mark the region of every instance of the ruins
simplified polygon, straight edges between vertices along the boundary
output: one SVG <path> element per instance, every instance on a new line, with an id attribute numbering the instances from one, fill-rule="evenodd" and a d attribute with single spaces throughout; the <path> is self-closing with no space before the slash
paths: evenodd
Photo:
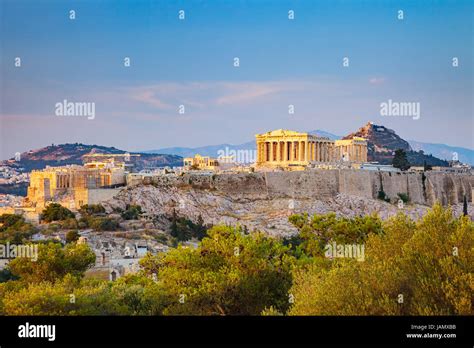
<path id="1" fill-rule="evenodd" d="M 347 162 L 362 163 L 367 161 L 367 141 L 362 138 L 356 138 L 344 140 L 332 140 L 326 137 L 322 137 L 315 135 L 288 130 L 279 129 L 265 133 L 256 135 L 257 151 L 257 156 L 256 167 L 268 167 L 272 168 L 279 167 L 287 169 L 296 169 L 300 170 L 313 163 L 346 161 Z"/>

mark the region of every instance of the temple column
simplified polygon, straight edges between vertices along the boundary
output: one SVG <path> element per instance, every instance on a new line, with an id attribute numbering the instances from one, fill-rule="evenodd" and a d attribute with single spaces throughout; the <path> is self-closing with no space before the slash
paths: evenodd
<path id="1" fill-rule="evenodd" d="M 305 154 L 305 161 L 307 161 L 307 162 L 311 161 L 311 152 L 310 141 L 306 141 Z"/>
<path id="2" fill-rule="evenodd" d="M 262 152 L 262 162 L 266 162 L 267 160 L 267 144 L 266 142 L 262 142 L 262 147 L 263 145 Z"/>
<path id="3" fill-rule="evenodd" d="M 269 150 L 269 161 L 272 162 L 273 160 L 273 142 L 269 142 L 270 149 Z"/>
<path id="4" fill-rule="evenodd" d="M 304 143 L 303 141 L 299 141 L 299 162 L 304 161 Z"/>
<path id="5" fill-rule="evenodd" d="M 277 141 L 276 144 L 276 161 L 278 162 L 282 161 L 280 160 L 281 152 L 280 145 L 280 141 Z"/>
<path id="6" fill-rule="evenodd" d="M 257 142 L 257 157 L 256 162 L 258 163 L 260 162 L 260 158 L 262 157 L 260 157 L 261 149 L 261 143 L 259 142 Z"/>

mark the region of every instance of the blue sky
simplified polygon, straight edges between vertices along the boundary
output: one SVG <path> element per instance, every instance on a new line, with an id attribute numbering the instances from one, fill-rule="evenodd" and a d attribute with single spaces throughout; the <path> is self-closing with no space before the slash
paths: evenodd
<path id="1" fill-rule="evenodd" d="M 106 145 L 133 151 L 173 146 L 198 146 L 223 143 L 241 143 L 253 139 L 254 134 L 278 128 L 285 128 L 303 131 L 321 129 L 337 134 L 346 134 L 371 121 L 393 128 L 402 138 L 474 148 L 473 103 L 473 1 L 336 1 L 257 0 L 147 1 L 63 1 L 1 0 L 1 55 L 0 158 L 12 157 L 14 153 L 55 143 L 78 142 Z M 418 121 L 408 117 L 385 117 L 380 115 L 380 103 L 389 100 L 421 103 L 421 116 Z M 92 120 L 82 117 L 59 117 L 55 115 L 55 104 L 65 99 L 75 102 L 95 102 L 97 116 Z M 131 57 L 131 67 L 123 67 L 123 57 Z M 15 57 L 22 57 L 22 67 L 14 67 Z M 233 67 L 233 57 L 240 57 L 240 68 Z M 452 57 L 459 57 L 459 67 L 452 68 Z M 295 115 L 288 115 L 288 104 L 295 105 Z M 69 10 L 76 10 L 76 20 L 69 20 Z M 342 67 L 342 57 L 349 57 L 349 67 Z M 289 9 L 295 10 L 295 20 L 288 20 Z M 185 10 L 186 20 L 178 20 L 178 12 Z M 398 20 L 396 12 L 404 10 L 404 20 Z M 185 105 L 185 114 L 177 113 L 180 104 Z"/>

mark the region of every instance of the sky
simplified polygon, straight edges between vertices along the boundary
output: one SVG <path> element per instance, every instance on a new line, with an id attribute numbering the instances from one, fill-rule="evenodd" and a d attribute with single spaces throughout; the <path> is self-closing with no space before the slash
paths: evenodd
<path id="1" fill-rule="evenodd" d="M 240 144 L 254 139 L 255 134 L 281 128 L 302 131 L 321 129 L 335 134 L 347 135 L 370 121 L 393 129 L 404 139 L 474 148 L 473 61 L 474 56 L 473 27 L 474 1 L 444 1 L 238 0 L 134 1 L 112 0 L 0 0 L 0 159 L 12 158 L 15 153 L 54 144 L 77 142 L 110 146 L 130 151 L 149 150 L 175 146 L 192 147 L 225 143 Z M 57 103 L 95 103 L 95 117 L 56 115 Z M 381 115 L 381 103 L 419 103 L 420 117 Z M 124 64 L 125 57 L 130 57 L 130 67 Z M 240 66 L 234 67 L 234 58 L 239 58 Z M 294 11 L 294 19 L 287 18 L 290 10 Z M 184 10 L 185 20 L 179 18 L 180 10 Z M 294 105 L 294 114 L 289 113 L 289 105 Z M 75 11 L 75 19 L 70 18 L 71 10 Z M 349 66 L 344 66 L 344 58 L 348 58 Z M 459 66 L 452 66 L 455 56 Z"/>

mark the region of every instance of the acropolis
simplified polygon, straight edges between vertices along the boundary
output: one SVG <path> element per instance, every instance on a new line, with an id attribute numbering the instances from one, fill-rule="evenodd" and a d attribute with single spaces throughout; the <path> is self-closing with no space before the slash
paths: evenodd
<path id="1" fill-rule="evenodd" d="M 356 138 L 344 140 L 332 140 L 326 137 L 322 137 L 306 133 L 299 133 L 295 131 L 279 129 L 265 133 L 256 135 L 257 151 L 257 156 L 256 167 L 276 167 L 302 169 L 307 166 L 314 163 L 335 162 L 341 161 L 359 163 L 367 162 L 367 141 L 362 138 Z"/>

